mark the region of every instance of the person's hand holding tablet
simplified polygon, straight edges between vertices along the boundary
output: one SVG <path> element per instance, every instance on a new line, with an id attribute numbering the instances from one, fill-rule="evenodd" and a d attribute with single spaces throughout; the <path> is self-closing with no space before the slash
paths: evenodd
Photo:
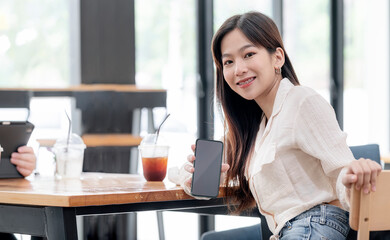
<path id="1" fill-rule="evenodd" d="M 36 166 L 36 158 L 34 153 L 33 148 L 26 146 L 22 146 L 17 149 L 17 152 L 12 153 L 11 156 L 11 160 L 10 158 L 11 163 L 16 165 L 16 169 L 17 169 L 19 173 L 25 177 L 29 176 L 32 173 Z"/>

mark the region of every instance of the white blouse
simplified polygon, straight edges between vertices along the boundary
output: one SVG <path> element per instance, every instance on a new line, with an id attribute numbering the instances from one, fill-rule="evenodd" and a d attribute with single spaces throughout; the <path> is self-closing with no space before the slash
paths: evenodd
<path id="1" fill-rule="evenodd" d="M 295 86 L 287 79 L 282 79 L 274 103 L 272 114 L 265 127 L 265 117 L 258 131 L 253 154 L 247 163 L 245 175 L 260 212 L 266 217 L 269 228 L 274 234 L 278 234 L 285 223 L 301 213 L 319 204 L 339 199 L 345 209 L 350 208 L 345 198 L 345 188 L 341 181 L 343 173 L 342 169 L 355 159 L 346 143 L 346 134 L 340 130 L 334 111 L 327 101 L 312 89 L 301 86 Z"/>

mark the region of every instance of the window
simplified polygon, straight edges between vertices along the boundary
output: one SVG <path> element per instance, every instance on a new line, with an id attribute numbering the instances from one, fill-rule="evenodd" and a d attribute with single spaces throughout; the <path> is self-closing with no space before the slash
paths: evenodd
<path id="1" fill-rule="evenodd" d="M 295 1 L 283 1 L 283 9 L 284 14 L 283 19 L 284 28 L 283 38 L 286 50 L 293 65 L 298 78 L 301 84 L 313 88 L 329 101 L 330 95 L 330 35 L 330 1 L 326 0 L 311 1 L 303 0 L 297 0 Z"/>
<path id="2" fill-rule="evenodd" d="M 197 117 L 196 106 L 196 55 L 195 51 L 196 45 L 195 4 L 194 0 L 179 1 L 162 1 L 158 0 L 150 1 L 140 1 L 135 1 L 136 61 L 136 84 L 140 87 L 149 87 L 162 88 L 166 89 L 168 93 L 167 100 L 167 110 L 171 115 L 165 123 L 162 131 L 176 133 L 185 133 L 194 138 L 196 137 L 196 121 Z M 166 114 L 165 109 L 156 113 L 156 125 Z M 143 10 L 148 8 L 148 12 Z"/>
<path id="3" fill-rule="evenodd" d="M 243 1 L 227 0 L 214 0 L 214 30 L 218 29 L 221 24 L 228 18 L 236 14 L 241 14 L 250 11 L 259 11 L 265 14 L 270 17 L 272 17 L 272 0 L 260 1 L 251 1 L 247 0 Z"/>
<path id="4" fill-rule="evenodd" d="M 68 84 L 69 80 L 69 12 L 68 1 L 64 0 L 56 1 L 39 0 L 41 1 L 0 1 L 0 66 L 0 85 L 4 87 L 9 86 L 34 86 L 38 87 L 47 86 L 63 86 Z"/>
<path id="5" fill-rule="evenodd" d="M 163 88 L 167 90 L 167 109 L 155 109 L 155 126 L 159 124 L 167 112 L 171 114 L 162 128 L 160 134 L 164 136 L 171 146 L 168 161 L 168 168 L 182 165 L 191 151 L 190 146 L 195 143 L 197 132 L 196 63 L 196 5 L 194 0 L 171 0 L 167 1 L 157 0 L 144 1 L 136 0 L 135 5 L 136 56 L 136 84 L 140 87 L 148 87 Z M 188 239 L 197 239 L 198 232 L 197 223 L 197 214 L 164 212 L 165 235 L 167 239 L 181 239 L 183 235 Z M 138 224 L 138 239 L 158 239 L 156 216 L 155 212 L 142 212 L 137 215 L 139 223 L 148 222 L 152 224 Z"/>
<path id="6" fill-rule="evenodd" d="M 344 74 L 345 78 L 344 91 L 344 126 L 345 130 L 348 134 L 348 143 L 351 145 L 358 145 L 370 143 L 379 143 L 382 154 L 387 154 L 389 150 L 389 61 L 389 5 L 388 1 L 384 0 L 369 2 L 361 0 L 344 0 L 345 24 L 345 57 L 344 61 L 345 69 Z"/>

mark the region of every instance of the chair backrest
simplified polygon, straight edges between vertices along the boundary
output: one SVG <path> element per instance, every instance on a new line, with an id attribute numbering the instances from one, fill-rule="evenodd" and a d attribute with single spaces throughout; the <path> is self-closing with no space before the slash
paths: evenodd
<path id="1" fill-rule="evenodd" d="M 379 145 L 377 144 L 366 144 L 368 145 L 352 146 L 350 148 L 355 158 L 356 159 L 363 158 L 367 158 L 377 162 L 380 164 L 380 154 Z"/>
<path id="2" fill-rule="evenodd" d="M 352 187 L 351 197 L 350 218 L 350 224 L 351 228 L 358 231 L 358 239 L 369 239 L 369 231 L 379 231 L 390 230 L 390 170 L 383 170 L 379 176 L 377 180 L 376 187 L 376 191 L 365 194 L 359 190 L 359 191 Z"/>
<path id="3" fill-rule="evenodd" d="M 356 159 L 363 158 L 367 158 L 375 161 L 381 164 L 380 159 L 380 154 L 379 145 L 377 144 L 370 144 L 366 145 L 356 146 L 351 146 L 350 148 L 353 154 Z M 355 210 L 351 210 L 350 220 L 350 224 L 352 228 L 352 229 L 357 230 L 359 229 L 359 214 L 356 209 L 360 210 L 360 200 L 354 200 L 354 207 L 350 207 L 354 209 Z M 361 228 L 360 239 L 368 239 L 369 231 L 369 229 L 365 229 Z M 356 232 L 352 231 L 350 231 L 351 238 L 347 238 L 350 239 L 356 239 Z M 378 233 L 383 235 L 384 232 L 377 232 L 378 235 Z M 362 233 L 364 230 L 365 234 Z"/>

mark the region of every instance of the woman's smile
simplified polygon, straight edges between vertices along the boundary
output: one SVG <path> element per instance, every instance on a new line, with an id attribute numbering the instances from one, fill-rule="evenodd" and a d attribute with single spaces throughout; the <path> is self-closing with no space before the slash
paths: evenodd
<path id="1" fill-rule="evenodd" d="M 246 78 L 241 80 L 236 83 L 236 85 L 237 85 L 241 88 L 246 88 L 250 86 L 254 81 L 256 77 L 248 77 L 250 78 Z"/>

